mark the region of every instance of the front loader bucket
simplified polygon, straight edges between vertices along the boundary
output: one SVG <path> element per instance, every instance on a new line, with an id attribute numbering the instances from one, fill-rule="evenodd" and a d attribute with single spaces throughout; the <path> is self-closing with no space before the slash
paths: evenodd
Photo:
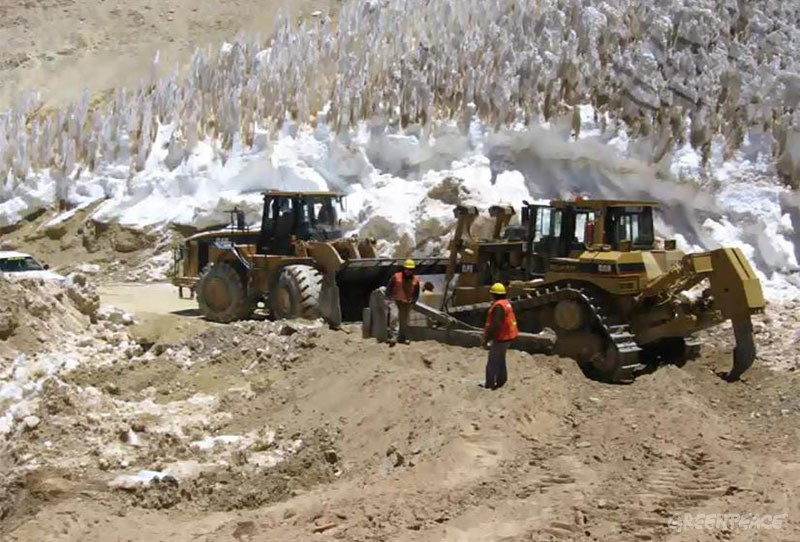
<path id="1" fill-rule="evenodd" d="M 725 378 L 729 381 L 735 381 L 739 379 L 743 373 L 747 371 L 753 363 L 756 355 L 756 350 L 753 333 L 752 322 L 748 319 L 746 321 L 734 322 L 733 327 L 736 344 L 733 355 L 733 365 L 731 370 Z"/>
<path id="2" fill-rule="evenodd" d="M 336 273 L 336 283 L 340 297 L 341 313 L 342 321 L 353 322 L 361 321 L 363 317 L 363 309 L 368 307 L 370 296 L 374 290 L 386 285 L 392 275 L 401 269 L 404 260 L 389 258 L 365 258 L 361 259 L 353 259 L 345 261 Z M 415 271 L 418 276 L 431 275 L 444 275 L 446 271 L 448 260 L 439 258 L 416 259 L 416 267 Z"/>
<path id="3" fill-rule="evenodd" d="M 326 274 L 323 278 L 319 302 L 320 314 L 332 329 L 339 329 L 343 321 L 340 296 L 340 292 L 334 275 Z"/>

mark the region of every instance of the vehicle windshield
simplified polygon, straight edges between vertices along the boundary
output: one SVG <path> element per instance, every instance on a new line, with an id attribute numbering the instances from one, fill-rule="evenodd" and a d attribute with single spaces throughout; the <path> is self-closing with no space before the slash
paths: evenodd
<path id="1" fill-rule="evenodd" d="M 336 226 L 337 222 L 337 211 L 332 201 L 329 200 L 322 203 L 314 204 L 314 215 L 316 219 L 316 224 L 321 225 L 328 226 L 332 228 Z"/>
<path id="2" fill-rule="evenodd" d="M 29 256 L 20 257 L 0 258 L 0 271 L 5 272 L 15 272 L 38 271 L 43 270 L 42 265 L 33 258 Z"/>
<path id="3" fill-rule="evenodd" d="M 306 204 L 303 220 L 308 220 L 314 229 L 328 230 L 335 229 L 338 221 L 337 213 L 332 200 L 324 200 Z"/>
<path id="4" fill-rule="evenodd" d="M 650 246 L 654 241 L 653 219 L 652 208 L 648 207 L 626 207 L 613 211 L 610 215 L 611 223 L 607 233 L 616 239 L 612 241 L 631 241 L 634 246 Z"/>

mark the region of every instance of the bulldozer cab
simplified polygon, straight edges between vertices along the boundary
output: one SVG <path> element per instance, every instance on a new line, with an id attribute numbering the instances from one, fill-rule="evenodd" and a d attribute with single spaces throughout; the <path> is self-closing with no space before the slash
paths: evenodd
<path id="1" fill-rule="evenodd" d="M 336 206 L 342 207 L 342 195 L 330 192 L 303 192 L 293 193 L 268 191 L 264 195 L 261 232 L 257 246 L 258 254 L 292 255 L 294 250 L 292 243 L 293 239 L 305 241 L 323 241 L 337 239 L 342 237 Z"/>
<path id="2" fill-rule="evenodd" d="M 548 205 L 524 203 L 522 210 L 522 222 L 526 231 L 528 266 L 533 275 L 543 274 L 547 270 L 550 260 L 557 258 L 575 258 L 587 250 L 612 250 L 616 251 L 649 250 L 654 248 L 653 208 L 657 205 L 653 202 L 636 201 L 579 200 L 575 201 L 554 200 Z"/>

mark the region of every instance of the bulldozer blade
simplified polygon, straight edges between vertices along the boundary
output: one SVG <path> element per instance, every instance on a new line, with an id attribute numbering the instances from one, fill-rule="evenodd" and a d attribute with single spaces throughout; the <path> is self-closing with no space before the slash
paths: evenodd
<path id="1" fill-rule="evenodd" d="M 455 329 L 468 329 L 482 331 L 480 327 L 471 326 L 445 313 L 418 301 L 412 307 L 414 311 L 425 316 L 430 320 L 435 322 L 439 325 Z"/>
<path id="2" fill-rule="evenodd" d="M 737 381 L 752 365 L 756 355 L 756 350 L 753 333 L 753 327 L 751 322 L 748 318 L 746 321 L 734 322 L 733 327 L 736 344 L 733 354 L 733 365 L 731 370 L 726 376 L 726 380 L 731 381 Z"/>
<path id="3" fill-rule="evenodd" d="M 471 329 L 442 327 L 444 328 L 434 328 L 418 326 L 410 326 L 407 331 L 409 338 L 413 341 L 434 341 L 449 345 L 467 348 L 479 348 L 482 343 L 482 331 Z M 521 333 L 510 345 L 510 349 L 535 354 L 542 354 L 551 355 L 553 351 L 553 342 L 549 338 L 527 333 Z"/>
<path id="4" fill-rule="evenodd" d="M 327 322 L 332 329 L 338 329 L 341 325 L 343 321 L 341 307 L 339 289 L 334 275 L 326 274 L 323 278 L 319 301 L 320 316 Z"/>

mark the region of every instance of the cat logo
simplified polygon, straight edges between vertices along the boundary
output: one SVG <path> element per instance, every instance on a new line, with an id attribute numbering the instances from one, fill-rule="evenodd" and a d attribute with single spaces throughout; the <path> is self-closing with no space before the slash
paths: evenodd
<path id="1" fill-rule="evenodd" d="M 598 264 L 598 272 L 603 273 L 611 273 L 612 271 L 612 265 L 608 264 Z"/>

